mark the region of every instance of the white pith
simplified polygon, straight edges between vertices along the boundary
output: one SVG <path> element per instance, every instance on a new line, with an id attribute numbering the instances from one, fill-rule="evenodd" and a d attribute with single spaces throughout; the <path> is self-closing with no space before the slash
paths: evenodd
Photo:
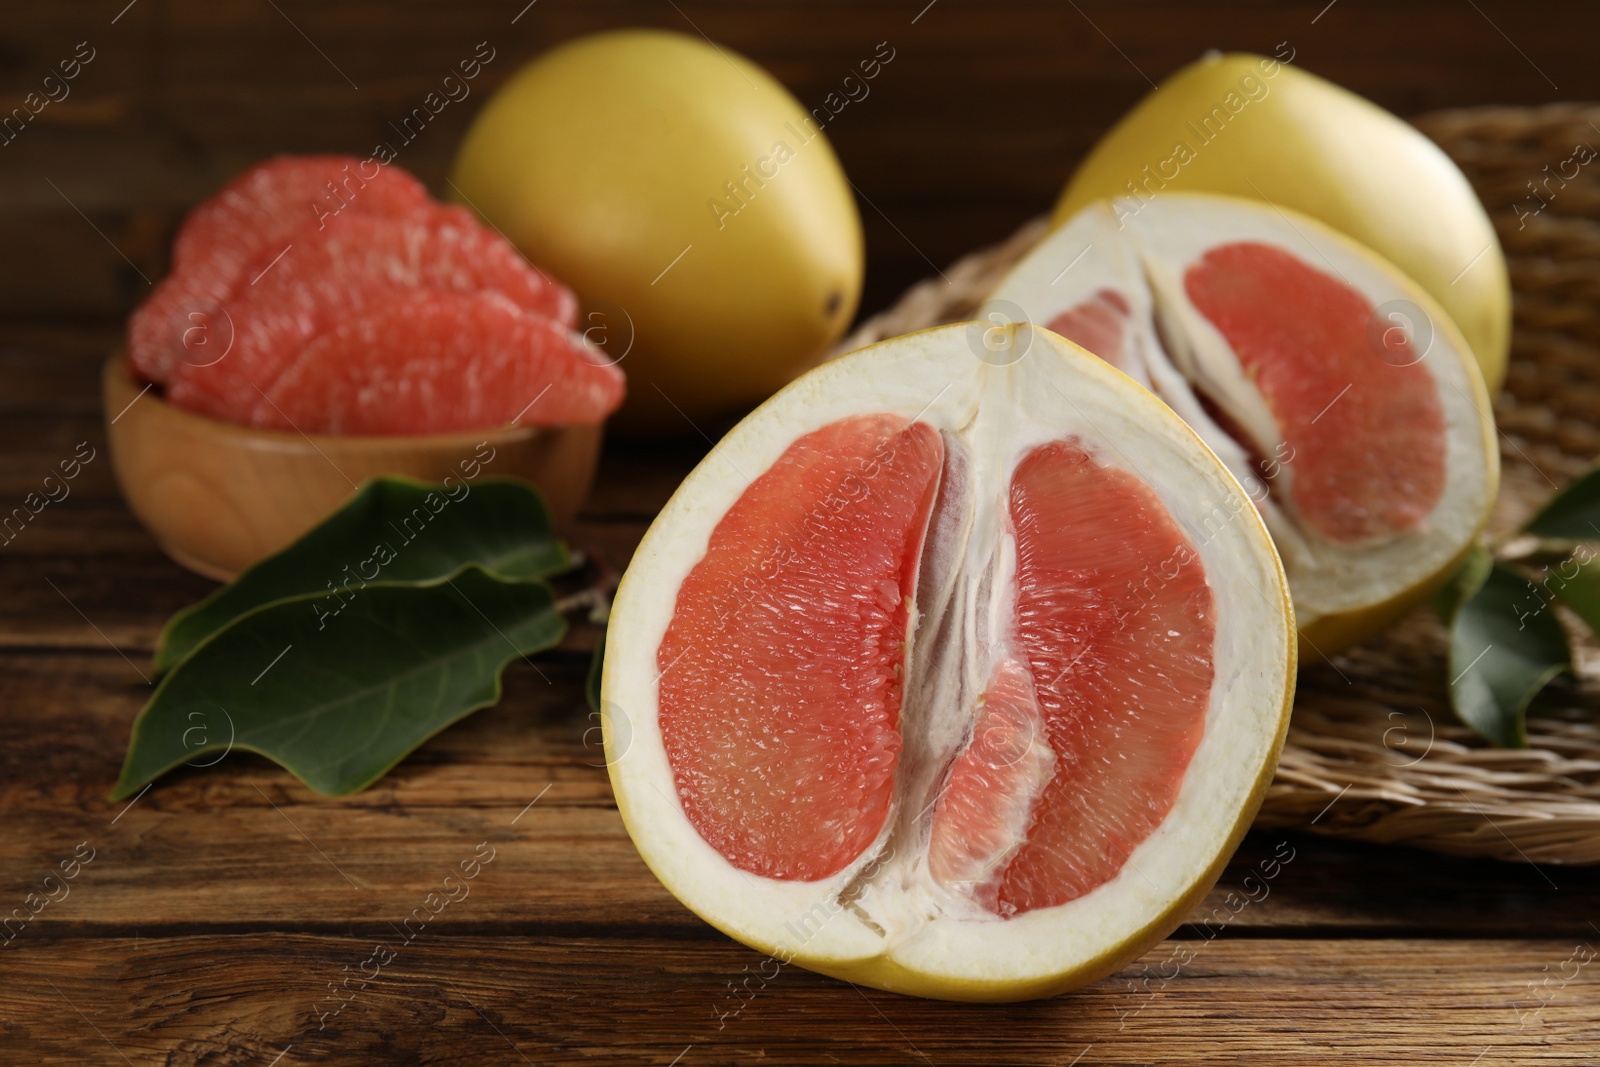
<path id="1" fill-rule="evenodd" d="M 617 596 L 609 627 L 603 686 L 603 719 L 613 787 L 633 840 L 652 870 L 681 901 L 725 932 L 772 954 L 826 970 L 882 959 L 935 981 L 1017 984 L 1044 981 L 1105 961 L 1158 924 L 1207 877 L 1243 819 L 1275 754 L 1292 682 L 1293 632 L 1277 557 L 1246 494 L 1197 437 L 1154 396 L 1093 356 L 1045 331 L 1012 330 L 1012 344 L 1028 343 L 1026 356 L 1004 367 L 977 358 L 966 326 L 956 325 L 899 338 L 841 357 L 800 378 L 736 427 L 684 482 L 642 541 Z M 922 419 L 967 453 L 969 505 L 946 529 L 929 531 L 955 565 L 927 603 L 914 603 L 901 727 L 904 744 L 892 812 L 878 841 L 838 875 L 815 882 L 785 882 L 738 870 L 699 836 L 680 807 L 659 726 L 657 654 L 684 578 L 704 554 L 712 529 L 747 487 L 799 437 L 842 418 L 878 411 Z M 1215 677 L 1205 729 L 1167 820 L 1132 853 L 1117 877 L 1075 901 L 1002 919 L 933 881 L 926 867 L 927 800 L 972 726 L 975 702 L 1011 628 L 1009 588 L 1016 561 L 1006 522 L 1010 471 L 1037 444 L 1077 436 L 1099 463 L 1132 471 L 1149 485 L 1194 544 L 1216 599 Z M 938 651 L 932 639 L 944 619 L 959 627 L 958 649 Z M 932 649 L 940 668 L 925 665 Z"/>
<path id="2" fill-rule="evenodd" d="M 1494 458 L 1486 446 L 1483 425 L 1489 403 L 1474 360 L 1453 324 L 1425 292 L 1373 253 L 1304 216 L 1230 197 L 1165 193 L 1146 202 L 1114 201 L 1090 206 L 1052 234 L 1002 281 L 990 298 L 1019 306 L 1030 321 L 1043 325 L 1111 283 L 1127 296 L 1153 388 L 1207 442 L 1257 501 L 1284 561 L 1300 627 L 1382 603 L 1439 572 L 1469 544 L 1487 511 L 1494 482 Z M 1268 458 L 1283 440 L 1262 396 L 1246 376 L 1227 342 L 1184 296 L 1183 272 L 1210 248 L 1233 241 L 1257 241 L 1279 247 L 1315 269 L 1338 276 L 1376 306 L 1403 299 L 1421 308 L 1433 322 L 1433 343 L 1420 363 L 1434 378 L 1445 419 L 1447 476 L 1443 495 L 1419 528 L 1389 539 L 1356 545 L 1338 545 L 1299 523 L 1285 505 L 1286 493 L 1269 494 L 1248 453 L 1202 409 L 1193 389 L 1197 384 L 1252 436 Z M 1285 491 L 1293 482 L 1292 464 L 1277 474 Z"/>

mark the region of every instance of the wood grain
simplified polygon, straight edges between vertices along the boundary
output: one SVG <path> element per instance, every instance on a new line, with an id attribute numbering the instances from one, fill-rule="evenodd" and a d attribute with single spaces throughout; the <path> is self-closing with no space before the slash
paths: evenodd
<path id="1" fill-rule="evenodd" d="M 367 793 L 336 802 L 315 797 L 268 761 L 244 754 L 168 776 L 130 806 L 107 802 L 132 719 L 150 690 L 141 673 L 163 618 L 212 586 L 169 563 L 120 503 L 101 459 L 0 554 L 0 859 L 0 902 L 18 908 L 82 844 L 95 851 L 64 897 L 46 906 L 0 948 L 0 1063 L 119 1062 L 110 1042 L 133 1062 L 217 1063 L 284 1055 L 326 1062 L 672 1062 L 725 1062 L 762 1056 L 774 1062 L 984 1062 L 1055 1063 L 1299 1062 L 1331 1053 L 1362 1063 L 1581 1063 L 1600 1008 L 1600 987 L 1583 971 L 1529 1027 L 1521 1018 L 1577 945 L 1599 942 L 1600 872 L 1462 861 L 1270 831 L 1253 833 L 1191 922 L 1141 963 L 1075 997 L 997 1010 L 923 1004 L 789 971 L 739 1013 L 726 984 L 760 968 L 760 956 L 729 942 L 673 901 L 638 859 L 615 811 L 583 690 L 585 637 L 508 673 L 505 700 L 435 738 Z M 0 500 L 19 498 L 78 440 L 104 447 L 92 388 L 106 330 L 37 325 L 0 328 Z M 703 445 L 609 451 L 576 539 L 619 566 Z M 340 980 L 462 860 L 486 842 L 496 855 L 461 906 L 444 914 L 330 1029 L 317 1030 L 316 1010 L 330 1010 L 326 983 Z M 1295 850 L 1267 897 L 1233 915 L 1229 896 L 1266 858 Z M 1164 986 L 1159 978 L 1198 945 L 1205 950 Z"/>
<path id="2" fill-rule="evenodd" d="M 0 153 L 0 515 L 84 441 L 100 451 L 60 500 L 0 548 L 0 914 L 22 905 L 81 843 L 96 851 L 62 896 L 0 945 L 0 1064 L 592 1063 L 1273 1064 L 1590 1064 L 1600 1059 L 1600 971 L 1571 964 L 1575 946 L 1600 946 L 1600 873 L 1460 860 L 1276 831 L 1254 831 L 1191 923 L 1137 964 L 1074 996 L 1001 1008 L 938 1004 L 865 991 L 788 967 L 746 1003 L 730 990 L 763 962 L 685 911 L 642 866 L 615 812 L 581 688 L 591 630 L 508 674 L 504 701 L 437 736 L 366 794 L 337 801 L 316 798 L 270 762 L 242 754 L 167 777 L 129 807 L 105 801 L 147 685 L 141 675 L 163 619 L 212 587 L 171 564 L 123 507 L 106 462 L 96 368 L 121 337 L 121 318 L 162 274 L 181 213 L 242 167 L 276 151 L 364 151 L 480 39 L 498 48 L 475 94 L 551 43 L 610 25 L 697 29 L 763 63 L 811 105 L 880 40 L 898 51 L 865 100 L 843 112 L 827 131 L 858 189 L 871 265 L 863 312 L 1044 209 L 1098 133 L 1158 79 L 1211 46 L 1269 51 L 1288 40 L 1302 64 L 1407 115 L 1452 105 L 1600 98 L 1592 52 L 1600 10 L 1577 0 L 1514 5 L 1505 0 L 1134 2 L 783 0 L 754 9 L 722 0 L 555 2 L 512 2 L 241 0 L 66 1 L 9 10 L 0 22 L 0 102 L 7 113 L 80 39 L 99 49 L 72 89 Z M 707 441 L 687 427 L 681 445 L 645 450 L 609 447 L 573 539 L 618 568 Z M 496 850 L 466 899 L 442 914 L 336 1016 L 331 991 L 481 842 Z M 400 157 L 437 191 L 476 98 L 445 111 Z M 1266 898 L 1217 925 L 1244 876 L 1286 845 L 1296 852 Z"/>
<path id="3" fill-rule="evenodd" d="M 590 491 L 604 431 L 600 425 L 524 426 L 417 436 L 346 436 L 257 429 L 195 414 L 172 405 L 135 377 L 124 356 L 110 357 L 103 371 L 104 408 L 109 414 L 106 450 L 129 508 L 171 556 L 189 569 L 223 581 L 284 548 L 339 509 L 363 482 L 378 475 L 397 475 L 460 487 L 479 475 L 520 478 L 540 490 L 556 528 L 566 530 Z"/>
<path id="4" fill-rule="evenodd" d="M 79 41 L 89 37 L 99 51 L 62 105 L 53 105 L 0 153 L 0 248 L 0 312 L 22 315 L 122 314 L 164 272 L 169 241 L 183 210 L 245 166 L 277 151 L 368 152 L 480 40 L 497 49 L 468 99 L 446 108 L 399 156 L 440 193 L 453 148 L 478 102 L 525 60 L 560 40 L 609 27 L 641 24 L 703 34 L 764 64 L 808 107 L 817 106 L 880 40 L 897 50 L 865 99 L 842 110 L 826 129 L 858 191 L 871 264 L 863 312 L 877 311 L 908 285 L 977 246 L 1000 239 L 1051 203 L 1075 163 L 1109 124 L 1160 79 L 1212 47 L 1270 52 L 1286 41 L 1301 66 L 1352 88 L 1404 116 L 1447 106 L 1600 99 L 1600 73 L 1591 56 L 1600 10 L 1579 0 L 1518 4 L 1503 0 L 1342 0 L 1318 17 L 1325 4 L 1143 0 L 1137 3 L 942 0 L 925 12 L 926 0 L 782 0 L 759 8 L 708 0 L 667 5 L 630 0 L 534 4 L 513 24 L 523 4 L 486 0 L 396 4 L 237 0 L 141 0 L 113 26 L 103 3 L 73 0 L 11 11 L 0 30 L 0 54 L 10 60 L 0 93 L 14 104 Z"/>
<path id="5" fill-rule="evenodd" d="M 501 849 L 505 878 L 476 895 L 470 920 L 510 928 L 650 920 L 679 926 L 698 924 L 655 881 L 637 857 L 615 812 L 593 718 L 581 698 L 583 655 L 547 656 L 509 671 L 503 703 L 436 737 L 370 790 L 339 802 L 318 798 L 266 760 L 243 753 L 165 778 L 131 807 L 105 800 L 124 753 L 128 724 L 149 691 L 114 653 L 0 653 L 0 703 L 23 713 L 0 721 L 0 750 L 17 774 L 0 783 L 0 804 L 11 830 L 0 842 L 0 902 L 22 897 L 82 840 L 100 852 L 61 909 L 48 908 L 29 927 L 28 936 L 48 936 L 59 923 L 74 931 L 117 932 L 134 922 L 172 931 L 193 923 L 252 926 L 354 924 L 369 931 L 383 928 L 371 907 L 423 895 L 462 854 L 484 839 Z M 1428 930 L 1433 936 L 1497 935 L 1593 936 L 1584 917 L 1600 913 L 1600 870 L 1474 864 L 1408 850 L 1364 848 L 1295 834 L 1264 832 L 1252 836 L 1228 874 L 1191 918 L 1234 930 L 1292 928 L 1312 933 Z M 1230 919 L 1227 897 L 1269 857 L 1294 855 L 1264 899 Z M 1435 888 L 1422 898 L 1405 890 L 1420 878 Z"/>
<path id="6" fill-rule="evenodd" d="M 167 1064 L 305 1062 L 729 1064 L 908 1063 L 951 1064 L 1302 1064 L 1324 1059 L 1363 1064 L 1592 1064 L 1599 998 L 1587 973 L 1555 994 L 1538 1015 L 1524 984 L 1570 957 L 1569 940 L 1454 943 L 1348 940 L 1335 953 L 1303 940 L 1186 941 L 1175 958 L 1172 944 L 1077 996 L 1006 1006 L 973 1006 L 913 1000 L 858 988 L 787 967 L 743 997 L 729 991 L 758 970 L 759 958 L 720 937 L 665 938 L 635 929 L 609 936 L 459 935 L 424 930 L 408 945 L 388 932 L 393 960 L 362 988 L 361 966 L 373 953 L 374 937 L 280 933 L 78 940 L 13 949 L 8 964 L 9 1045 L 29 1044 L 37 1063 L 162 1062 Z M 490 865 L 478 881 L 507 876 Z"/>
<path id="7" fill-rule="evenodd" d="M 0 1063 L 154 1062 L 237 1063 L 507 1062 L 725 1063 L 760 1058 L 774 1062 L 1287 1063 L 1334 1055 L 1358 1063 L 1592 1063 L 1600 986 L 1586 969 L 1551 993 L 1576 946 L 1600 944 L 1600 872 L 1465 861 L 1270 831 L 1253 833 L 1189 924 L 1138 964 L 1078 995 L 1038 1004 L 986 1009 L 920 1002 L 859 990 L 790 968 L 742 1009 L 727 986 L 761 970 L 761 956 L 728 941 L 671 899 L 640 861 L 615 811 L 583 690 L 584 638 L 508 672 L 505 700 L 433 739 L 369 792 L 339 801 L 316 798 L 270 762 L 243 754 L 166 777 L 130 806 L 107 802 L 132 719 L 150 690 L 140 674 L 164 616 L 211 587 L 169 563 L 122 507 L 97 461 L 85 467 L 71 494 L 0 550 L 0 906 L 22 907 L 81 845 L 95 851 L 63 897 L 47 905 L 0 946 Z M 0 500 L 26 492 L 62 449 L 99 432 L 92 385 L 104 330 L 33 326 L 0 331 Z M 703 445 L 608 452 L 577 538 L 620 564 Z M 467 899 L 440 916 L 352 1006 L 318 1030 L 330 993 L 454 868 L 483 845 L 496 851 Z M 1287 847 L 1295 851 L 1266 898 L 1234 914 L 1244 877 Z"/>

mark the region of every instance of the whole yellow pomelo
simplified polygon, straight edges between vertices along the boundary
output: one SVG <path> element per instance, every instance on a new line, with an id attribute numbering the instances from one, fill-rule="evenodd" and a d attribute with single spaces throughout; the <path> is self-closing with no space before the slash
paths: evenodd
<path id="1" fill-rule="evenodd" d="M 679 433 L 755 405 L 823 356 L 853 317 L 863 277 L 863 238 L 852 190 L 818 122 L 777 81 L 750 61 L 694 36 L 631 29 L 574 39 L 527 64 L 493 95 L 473 122 L 459 151 L 451 178 L 455 193 L 510 239 L 534 263 L 574 288 L 585 308 L 580 328 L 622 363 L 630 394 L 613 423 L 634 434 Z"/>
<path id="2" fill-rule="evenodd" d="M 1476 356 L 1492 396 L 1503 383 L 1509 346 L 1511 307 L 1506 263 L 1490 219 L 1464 175 L 1437 145 L 1415 128 L 1359 96 L 1284 62 L 1252 54 L 1211 54 L 1172 75 L 1104 136 L 1075 174 L 1054 211 L 1053 222 L 1063 223 L 1094 200 L 1131 196 L 1147 198 L 1164 190 L 1223 193 L 1266 201 L 1310 215 L 1378 251 L 1427 290 L 1452 317 Z"/>

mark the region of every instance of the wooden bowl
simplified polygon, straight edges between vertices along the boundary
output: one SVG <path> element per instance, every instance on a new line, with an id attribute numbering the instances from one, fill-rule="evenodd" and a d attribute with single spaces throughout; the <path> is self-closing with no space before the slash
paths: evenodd
<path id="1" fill-rule="evenodd" d="M 515 476 L 532 483 L 544 496 L 558 529 L 569 523 L 585 499 L 594 477 L 602 434 L 601 425 L 548 428 L 516 427 L 409 437 L 309 435 L 239 426 L 180 410 L 134 378 L 124 355 L 117 352 L 105 365 L 102 383 L 107 431 L 115 475 L 129 507 L 172 559 L 195 572 L 223 581 L 287 545 L 336 510 L 366 478 L 395 473 L 433 482 L 454 477 Z"/>

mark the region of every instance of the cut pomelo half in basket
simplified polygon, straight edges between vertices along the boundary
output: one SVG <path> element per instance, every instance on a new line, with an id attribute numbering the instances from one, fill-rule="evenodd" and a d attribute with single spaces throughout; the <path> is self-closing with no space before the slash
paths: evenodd
<path id="1" fill-rule="evenodd" d="M 986 311 L 1019 316 L 1074 340 L 1146 385 L 1188 422 L 1246 487 L 1274 537 L 1288 575 L 1306 656 L 1328 656 L 1374 633 L 1425 596 L 1452 571 L 1488 518 L 1498 481 L 1498 455 L 1489 402 L 1476 363 L 1453 323 L 1418 286 L 1369 250 L 1304 216 L 1235 198 L 1163 193 L 1145 201 L 1127 200 L 1094 204 L 1049 236 L 996 288 Z"/>
<path id="2" fill-rule="evenodd" d="M 602 680 L 607 757 L 619 809 L 642 856 L 670 891 L 719 929 L 779 959 L 878 988 L 953 999 L 1002 1000 L 1054 994 L 1104 975 L 1169 933 L 1214 882 L 1259 805 L 1281 746 L 1292 693 L 1296 648 L 1287 585 L 1264 526 L 1241 486 L 1191 430 L 1150 393 L 1078 347 L 1032 327 L 962 324 L 900 337 L 836 359 L 798 379 L 737 425 L 690 475 L 648 531 L 616 595 Z"/>

